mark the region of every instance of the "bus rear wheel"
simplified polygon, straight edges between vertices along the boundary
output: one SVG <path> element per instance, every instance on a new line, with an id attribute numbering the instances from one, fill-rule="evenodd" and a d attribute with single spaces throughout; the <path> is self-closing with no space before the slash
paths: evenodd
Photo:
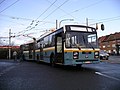
<path id="1" fill-rule="evenodd" d="M 52 67 L 55 67 L 55 62 L 54 55 L 51 55 L 50 58 L 50 63 Z"/>

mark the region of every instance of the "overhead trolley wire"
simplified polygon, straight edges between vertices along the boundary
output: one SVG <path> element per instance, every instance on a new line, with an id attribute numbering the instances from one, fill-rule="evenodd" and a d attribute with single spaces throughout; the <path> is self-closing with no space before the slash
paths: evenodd
<path id="1" fill-rule="evenodd" d="M 55 9 L 44 18 L 41 20 L 43 21 L 49 17 L 51 15 L 57 10 L 61 7 L 70 0 L 67 0 L 65 1 Z"/>
<path id="2" fill-rule="evenodd" d="M 89 25 L 93 25 L 97 23 L 109 22 L 117 20 L 120 20 L 120 16 L 116 16 L 114 17 L 106 18 L 97 20 L 93 22 L 89 22 L 91 23 L 93 23 Z"/>
<path id="3" fill-rule="evenodd" d="M 29 25 L 32 25 L 34 21 L 35 21 L 39 22 L 39 21 L 37 21 L 44 13 L 46 13 L 50 8 L 51 7 L 53 6 L 53 3 L 54 5 L 57 0 L 55 0 L 46 10 L 42 13 L 34 20 L 31 21 L 33 22 Z M 42 22 L 42 21 L 41 20 L 41 22 Z M 37 25 L 38 24 L 36 24 L 36 25 Z"/>
<path id="4" fill-rule="evenodd" d="M 71 13 L 77 12 L 81 10 L 83 10 L 96 5 L 99 4 L 101 4 L 99 3 L 104 1 L 105 0 L 100 0 L 96 2 L 84 7 L 73 11 Z"/>
<path id="5" fill-rule="evenodd" d="M 7 7 L 1 11 L 0 12 L 1 14 L 3 12 L 15 4 L 20 0 L 18 0 L 16 1 Z"/>
<path id="6" fill-rule="evenodd" d="M 0 3 L 1 4 L 6 0 L 2 0 Z"/>
<path id="7" fill-rule="evenodd" d="M 49 14 L 44 18 L 43 17 L 42 22 L 55 12 L 57 10 L 61 7 L 70 0 L 67 0 L 65 1 L 59 6 L 55 9 Z M 32 29 L 34 29 L 33 27 Z M 30 28 L 30 30 L 31 30 L 31 29 Z M 27 29 L 27 31 L 28 31 L 28 30 Z"/>
<path id="8" fill-rule="evenodd" d="M 0 18 L 0 20 L 2 20 L 8 22 L 14 23 L 17 24 L 24 26 L 26 25 L 22 23 L 18 23 L 10 20 L 5 20 Z"/>
<path id="9" fill-rule="evenodd" d="M 2 14 L 0 14 L 1 16 L 8 17 L 12 19 L 20 20 L 18 19 L 29 21 L 34 20 L 32 19 L 31 19 L 20 17 L 11 16 Z"/>
<path id="10" fill-rule="evenodd" d="M 120 16 L 116 16 L 114 17 L 113 17 L 102 19 L 96 21 L 105 21 L 109 20 L 118 19 L 120 18 Z"/>
<path id="11" fill-rule="evenodd" d="M 51 8 L 49 7 L 52 7 L 55 3 L 57 0 L 55 0 L 45 11 L 36 18 L 36 20 L 39 18 Z"/>
<path id="12" fill-rule="evenodd" d="M 58 8 L 66 14 L 74 18 L 77 18 L 75 17 L 69 13 L 68 12 L 67 13 L 64 9 Z M 47 2 L 52 3 L 48 0 L 45 1 L 49 1 Z M 55 5 L 53 6 L 57 7 L 59 6 Z"/>
<path id="13" fill-rule="evenodd" d="M 70 0 L 67 0 L 64 2 L 59 6 L 55 9 L 42 20 L 42 21 L 49 17 L 51 15 L 57 10 L 61 7 Z"/>
<path id="14" fill-rule="evenodd" d="M 51 8 L 49 7 L 51 7 L 58 1 L 56 0 L 55 1 L 42 13 L 34 20 L 32 20 L 32 21 L 28 27 L 25 28 L 28 30 L 25 30 L 18 33 L 23 33 L 21 32 L 25 33 L 25 32 L 33 29 L 33 27 L 34 29 L 36 25 L 37 26 L 39 22 L 45 22 L 43 21 L 42 21 L 37 20 Z M 36 23 L 34 27 L 30 26 L 33 25 L 34 21 L 36 21 Z M 31 29 L 28 29 L 29 27 Z"/>
<path id="15" fill-rule="evenodd" d="M 55 9 L 49 14 L 44 18 L 43 18 L 41 22 L 45 22 L 43 21 L 46 19 L 51 15 L 57 10 L 61 7 L 70 0 L 67 0 L 65 1 L 59 6 Z M 41 23 L 38 21 L 36 26 L 35 27 L 31 27 L 30 25 L 30 29 L 25 30 L 18 33 L 24 32 L 22 33 L 25 33 L 27 31 L 34 29 L 38 24 L 39 23 Z M 53 2 L 50 6 L 51 6 L 57 1 Z M 34 22 L 33 20 L 32 23 Z"/>
<path id="16" fill-rule="evenodd" d="M 0 14 L 2 16 L 7 17 L 13 19 L 20 20 L 31 21 L 32 20 L 33 22 L 33 19 L 32 19 L 21 17 L 10 16 L 8 15 Z M 38 21 L 41 22 L 52 23 L 53 24 L 55 22 L 49 21 Z"/>
<path id="17" fill-rule="evenodd" d="M 100 0 L 98 1 L 93 3 L 86 6 L 79 9 L 77 9 L 69 13 L 66 14 L 69 15 L 70 15 L 76 12 L 86 9 L 95 5 L 100 4 L 100 2 L 103 2 L 105 0 Z M 64 15 L 60 17 L 66 16 Z M 78 17 L 74 18 L 77 19 L 77 18 Z"/>
<path id="18" fill-rule="evenodd" d="M 51 15 L 58 9 L 63 6 L 63 5 L 69 1 L 70 0 L 67 0 L 65 1 L 59 6 L 55 9 L 49 14 L 44 18 L 43 18 L 41 22 L 45 22 L 43 21 L 46 19 Z M 34 29 L 37 25 L 34 27 L 30 27 L 32 28 L 22 31 L 18 32 L 20 35 L 20 33 L 25 33 L 27 31 Z M 53 5 L 57 0 L 55 0 L 49 7 Z M 44 13 L 40 15 L 37 19 L 47 11 L 47 8 L 46 11 L 42 12 Z M 37 22 L 37 24 L 40 23 L 40 22 Z M 34 22 L 33 20 L 32 22 Z M 22 35 L 23 34 L 21 34 L 21 35 Z"/>

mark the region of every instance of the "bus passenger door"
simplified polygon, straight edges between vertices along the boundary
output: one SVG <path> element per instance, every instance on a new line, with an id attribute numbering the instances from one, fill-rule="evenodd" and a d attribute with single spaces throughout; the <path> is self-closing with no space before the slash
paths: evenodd
<path id="1" fill-rule="evenodd" d="M 64 49 L 63 46 L 62 33 L 58 33 L 60 34 L 56 34 L 55 37 L 55 63 L 63 63 L 64 61 L 63 55 L 65 54 L 63 53 Z"/>

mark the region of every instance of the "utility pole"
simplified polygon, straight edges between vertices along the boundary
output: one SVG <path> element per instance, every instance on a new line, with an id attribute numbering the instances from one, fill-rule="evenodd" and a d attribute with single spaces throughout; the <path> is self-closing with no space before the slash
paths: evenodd
<path id="1" fill-rule="evenodd" d="M 58 29 L 58 20 L 56 20 L 56 29 Z"/>
<path id="2" fill-rule="evenodd" d="M 8 56 L 10 60 L 11 58 L 11 29 L 9 29 L 9 56 Z"/>
<path id="3" fill-rule="evenodd" d="M 86 18 L 86 26 L 88 26 L 88 18 Z"/>

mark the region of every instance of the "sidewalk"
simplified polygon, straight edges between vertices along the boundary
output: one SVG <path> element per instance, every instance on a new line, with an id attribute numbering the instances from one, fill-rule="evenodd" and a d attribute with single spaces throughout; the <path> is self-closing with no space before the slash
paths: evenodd
<path id="1" fill-rule="evenodd" d="M 113 63 L 120 64 L 120 56 L 111 56 L 110 55 L 109 60 L 102 60 L 102 62 L 106 62 Z"/>
<path id="2" fill-rule="evenodd" d="M 20 62 L 20 60 L 18 59 L 16 60 L 12 59 L 8 60 L 10 59 L 0 59 L 0 62 L 6 62 L 4 61 L 9 62 L 13 62 L 11 63 L 16 62 Z"/>

